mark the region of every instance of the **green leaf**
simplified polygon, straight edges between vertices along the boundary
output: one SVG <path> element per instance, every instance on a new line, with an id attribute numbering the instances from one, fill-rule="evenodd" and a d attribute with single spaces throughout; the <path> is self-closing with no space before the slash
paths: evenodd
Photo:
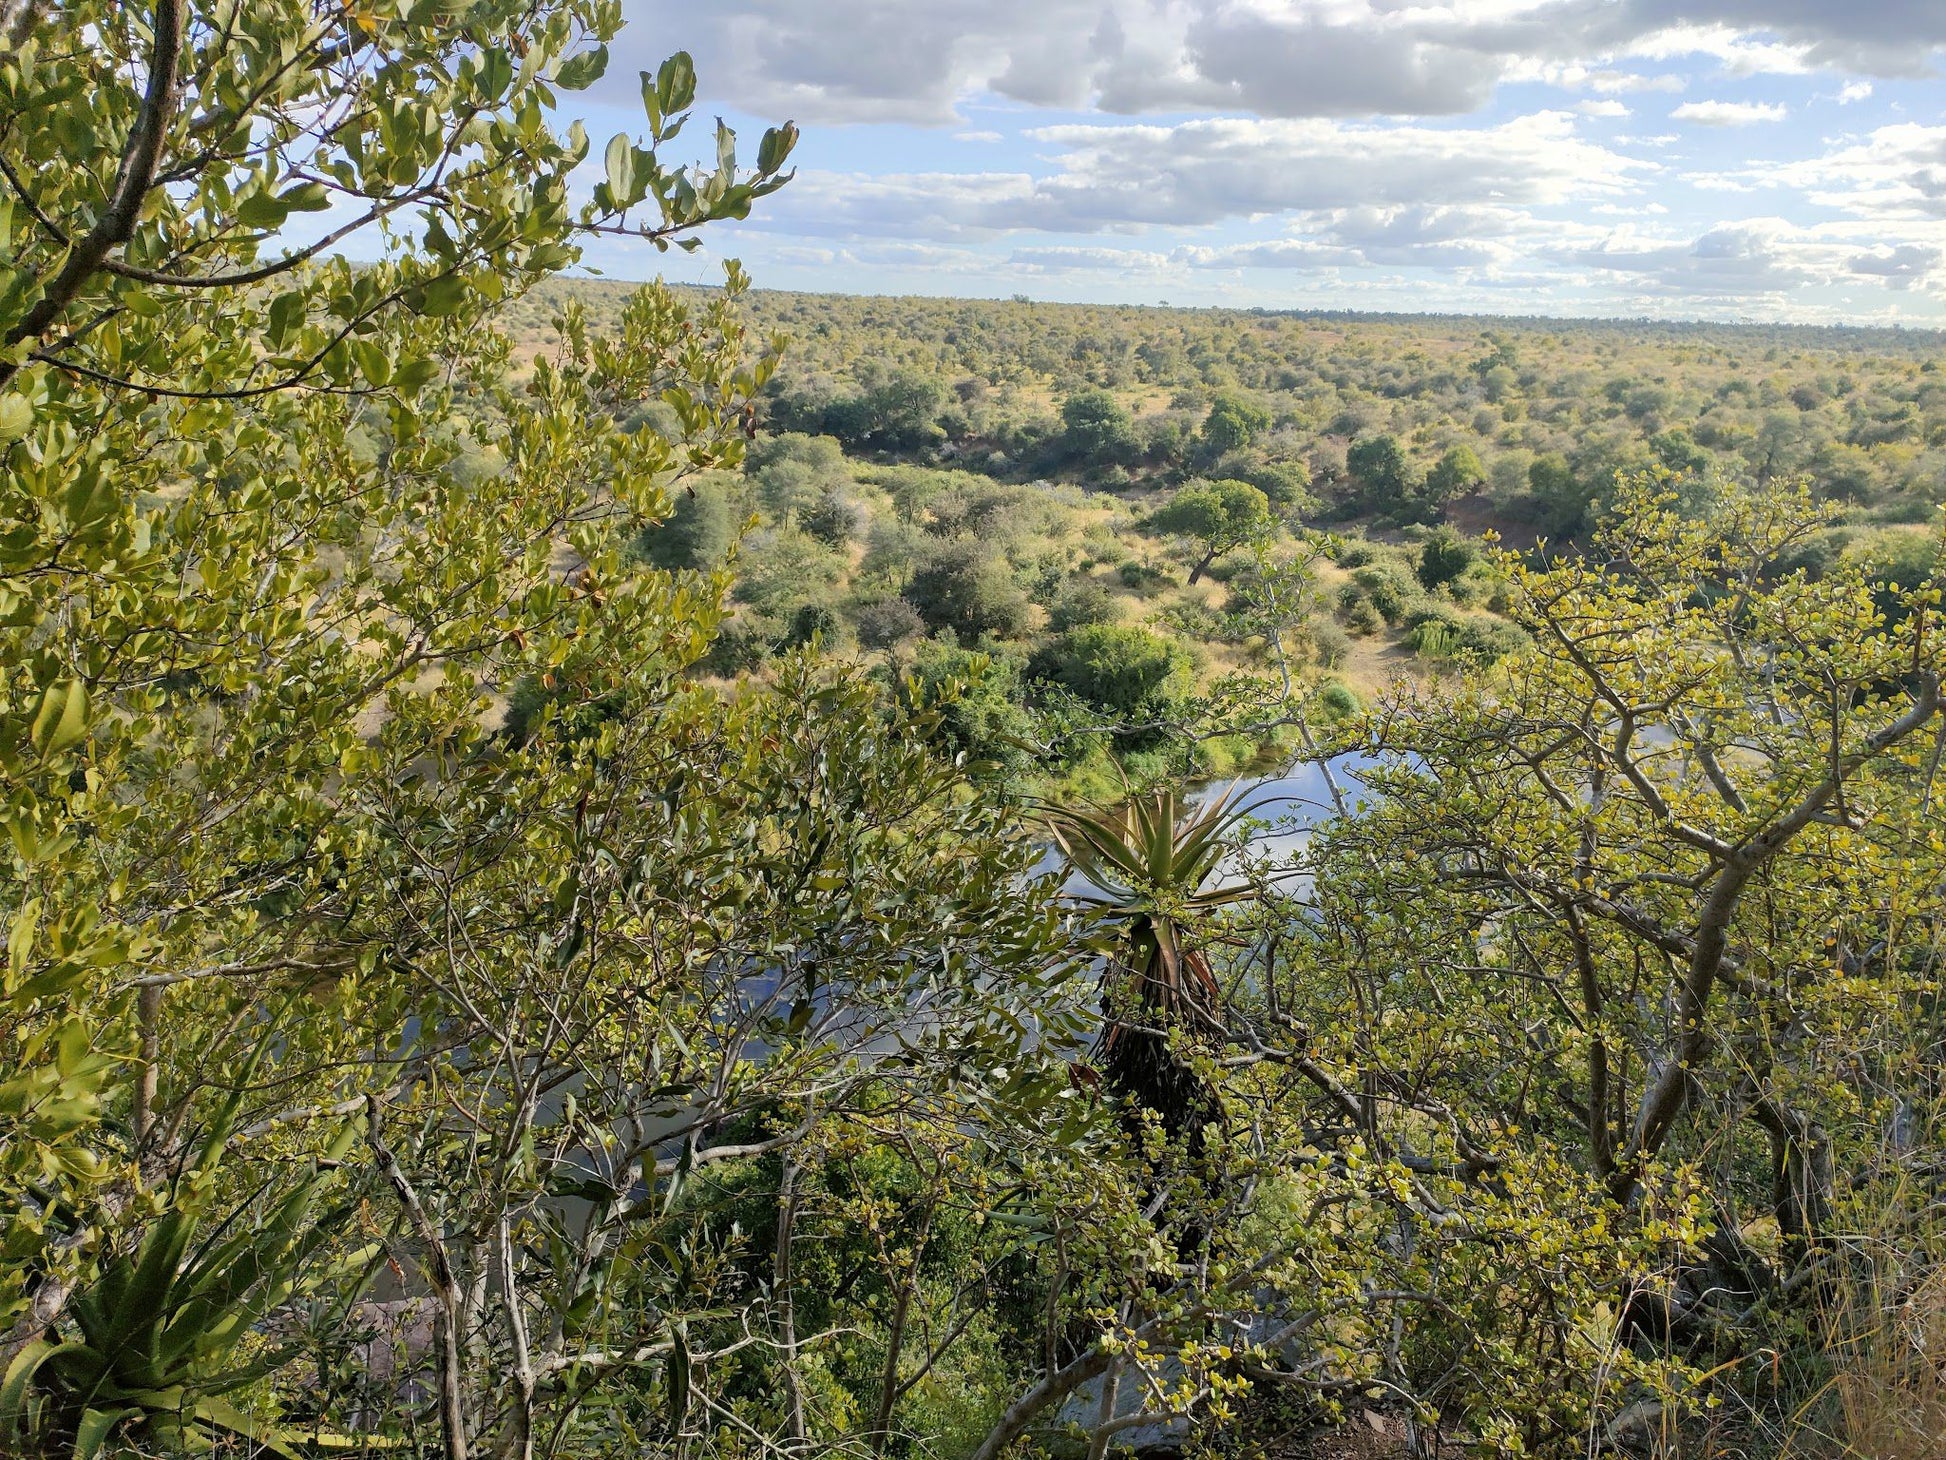
<path id="1" fill-rule="evenodd" d="M 32 407 L 26 399 L 18 395 L 0 395 L 0 444 L 10 443 L 23 437 L 31 430 L 34 423 L 35 415 Z"/>
<path id="2" fill-rule="evenodd" d="M 635 171 L 633 146 L 626 135 L 617 133 L 611 140 L 606 149 L 604 163 L 611 204 L 617 210 L 625 208 L 634 200 Z"/>
<path id="3" fill-rule="evenodd" d="M 759 148 L 758 171 L 765 176 L 773 175 L 781 169 L 796 145 L 799 134 L 795 124 L 787 121 L 783 126 L 766 130 Z"/>
<path id="4" fill-rule="evenodd" d="M 298 1453 L 285 1439 L 280 1431 L 245 1413 L 222 1399 L 212 1396 L 198 1400 L 194 1408 L 197 1417 L 213 1427 L 242 1437 L 288 1460 L 298 1460 Z"/>
<path id="5" fill-rule="evenodd" d="M 583 90 L 604 76 L 610 55 L 607 46 L 603 44 L 569 59 L 556 71 L 555 84 L 563 90 Z"/>
<path id="6" fill-rule="evenodd" d="M 438 375 L 439 365 L 437 361 L 428 357 L 414 357 L 400 361 L 393 373 L 392 384 L 400 392 L 416 392 L 432 381 Z"/>
<path id="7" fill-rule="evenodd" d="M 268 341 L 273 348 L 281 348 L 288 343 L 302 325 L 306 315 L 306 296 L 303 290 L 291 290 L 279 295 L 272 303 L 268 312 Z"/>
<path id="8" fill-rule="evenodd" d="M 42 1364 L 59 1350 L 58 1346 L 36 1338 L 29 1342 L 13 1360 L 0 1383 L 0 1436 L 10 1435 L 18 1428 L 26 1406 L 27 1387 Z"/>
<path id="9" fill-rule="evenodd" d="M 324 183 L 313 181 L 291 188 L 280 195 L 278 201 L 289 211 L 314 212 L 328 210 L 333 200 L 330 191 Z"/>
<path id="10" fill-rule="evenodd" d="M 364 377 L 374 388 L 382 388 L 392 380 L 392 363 L 383 346 L 377 341 L 352 341 L 351 348 L 353 358 Z"/>
<path id="11" fill-rule="evenodd" d="M 459 312 L 465 305 L 470 293 L 466 281 L 457 275 L 445 275 L 429 281 L 424 287 L 417 305 L 420 313 L 434 317 L 445 317 Z"/>
<path id="12" fill-rule="evenodd" d="M 73 1452 L 74 1460 L 91 1460 L 102 1450 L 114 1429 L 122 1420 L 137 1412 L 129 1409 L 101 1410 L 87 1409 L 76 1429 L 76 1437 Z"/>
<path id="13" fill-rule="evenodd" d="M 88 720 L 88 697 L 85 685 L 77 679 L 52 684 L 43 692 L 30 731 L 30 742 L 44 759 L 57 755 L 80 740 L 86 731 Z"/>
<path id="14" fill-rule="evenodd" d="M 659 138 L 663 114 L 660 103 L 656 78 L 649 71 L 639 71 L 641 95 L 645 113 L 649 122 L 652 134 Z"/>
<path id="15" fill-rule="evenodd" d="M 666 117 L 687 109 L 694 101 L 696 78 L 692 59 L 687 52 L 679 51 L 666 60 L 659 69 L 656 81 L 656 93 L 661 114 Z"/>
<path id="16" fill-rule="evenodd" d="M 265 190 L 248 196 L 237 205 L 236 218 L 244 227 L 260 231 L 270 231 L 280 228 L 286 221 L 291 207 L 282 199 Z"/>
<path id="17" fill-rule="evenodd" d="M 684 1326 L 678 1323 L 672 1335 L 672 1348 L 667 1368 L 670 1422 L 673 1429 L 681 1431 L 686 1422 L 690 1397 L 691 1359 Z"/>

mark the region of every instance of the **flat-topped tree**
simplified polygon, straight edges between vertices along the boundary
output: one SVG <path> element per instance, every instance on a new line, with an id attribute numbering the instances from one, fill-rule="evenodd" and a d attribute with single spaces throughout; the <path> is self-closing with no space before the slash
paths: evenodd
<path id="1" fill-rule="evenodd" d="M 1265 492 L 1249 483 L 1232 479 L 1189 483 L 1149 519 L 1152 529 L 1186 540 L 1198 556 L 1187 581 L 1194 587 L 1217 559 L 1238 548 L 1265 544 L 1275 536 L 1278 525 Z"/>

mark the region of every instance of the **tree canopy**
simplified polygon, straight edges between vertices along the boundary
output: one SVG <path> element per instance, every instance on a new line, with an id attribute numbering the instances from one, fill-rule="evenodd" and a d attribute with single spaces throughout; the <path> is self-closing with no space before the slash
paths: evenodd
<path id="1" fill-rule="evenodd" d="M 1187 539 L 1199 555 L 1188 579 L 1193 586 L 1219 557 L 1238 548 L 1265 541 L 1277 528 L 1266 493 L 1248 483 L 1230 478 L 1207 482 L 1194 482 L 1178 491 L 1150 520 L 1155 530 Z"/>

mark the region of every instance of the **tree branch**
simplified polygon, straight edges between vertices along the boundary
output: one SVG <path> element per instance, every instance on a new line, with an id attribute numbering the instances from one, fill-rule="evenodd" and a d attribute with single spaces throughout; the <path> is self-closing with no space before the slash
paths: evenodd
<path id="1" fill-rule="evenodd" d="M 128 138 L 106 209 L 90 232 L 74 242 L 60 271 L 44 287 L 40 299 L 6 335 L 9 346 L 40 338 L 54 324 L 91 276 L 99 270 L 111 251 L 127 243 L 132 236 L 144 200 L 153 182 L 160 162 L 165 134 L 177 101 L 184 0 L 157 0 L 153 13 L 149 77 L 138 115 Z M 7 383 L 19 366 L 0 362 L 0 386 Z"/>

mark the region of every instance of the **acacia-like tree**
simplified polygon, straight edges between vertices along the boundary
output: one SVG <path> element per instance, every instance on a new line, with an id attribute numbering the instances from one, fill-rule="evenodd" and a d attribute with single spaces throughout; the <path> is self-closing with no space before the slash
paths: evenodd
<path id="1" fill-rule="evenodd" d="M 1218 558 L 1238 548 L 1266 543 L 1278 530 L 1266 493 L 1246 482 L 1229 479 L 1206 482 L 1195 482 L 1181 489 L 1149 519 L 1155 531 L 1187 539 L 1197 555 L 1188 582 L 1194 586 Z"/>

